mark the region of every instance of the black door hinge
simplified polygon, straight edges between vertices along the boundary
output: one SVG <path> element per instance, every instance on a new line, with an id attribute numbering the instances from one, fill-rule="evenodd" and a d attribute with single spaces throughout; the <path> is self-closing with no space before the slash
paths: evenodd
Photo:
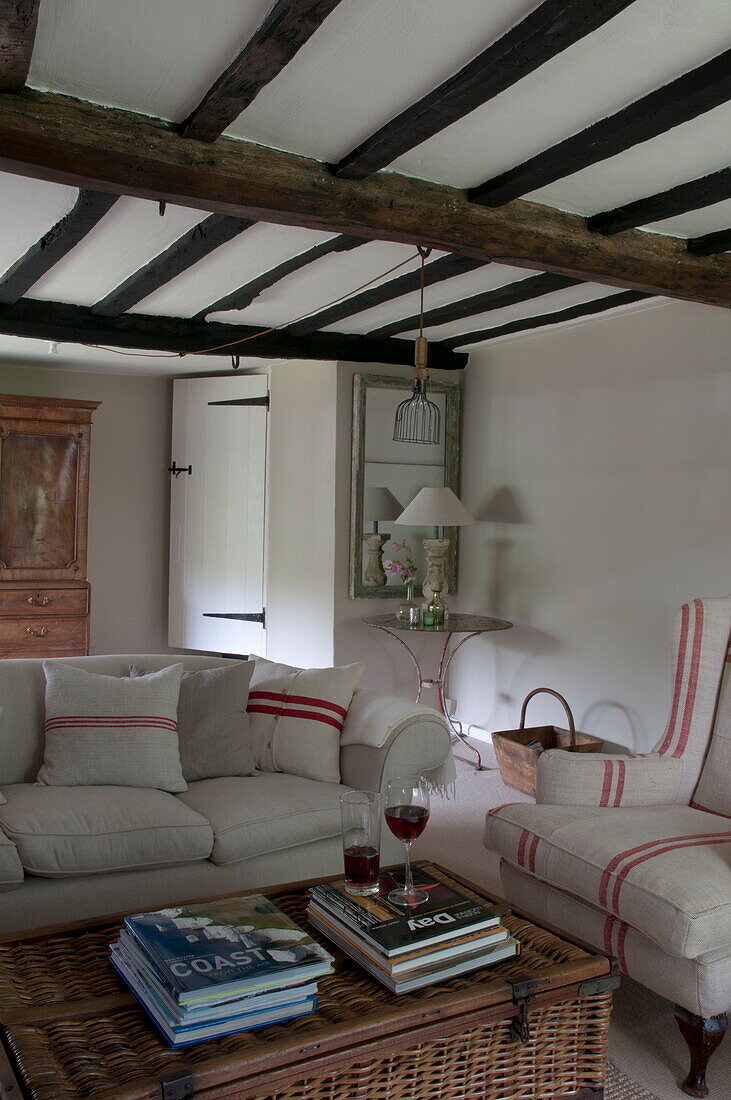
<path id="1" fill-rule="evenodd" d="M 192 465 L 184 466 L 178 466 L 174 460 L 172 466 L 168 468 L 168 471 L 176 477 L 183 473 L 187 473 L 188 475 L 192 475 Z"/>
<path id="2" fill-rule="evenodd" d="M 523 1044 L 531 1042 L 531 1035 L 529 1019 L 529 1002 L 535 995 L 539 984 L 533 979 L 524 975 L 518 975 L 513 979 L 507 979 L 512 988 L 513 1002 L 519 1006 L 519 1014 L 511 1020 L 510 1033 L 513 1038 Z"/>
<path id="3" fill-rule="evenodd" d="M 203 617 L 214 617 L 222 619 L 235 620 L 260 623 L 265 627 L 266 612 L 263 608 L 260 613 L 203 613 Z"/>
<path id="4" fill-rule="evenodd" d="M 256 406 L 269 407 L 269 395 L 257 397 L 225 400 L 208 402 L 208 406 Z"/>
<path id="5" fill-rule="evenodd" d="M 188 1071 L 182 1070 L 160 1079 L 161 1100 L 193 1100 L 195 1093 L 194 1079 Z"/>

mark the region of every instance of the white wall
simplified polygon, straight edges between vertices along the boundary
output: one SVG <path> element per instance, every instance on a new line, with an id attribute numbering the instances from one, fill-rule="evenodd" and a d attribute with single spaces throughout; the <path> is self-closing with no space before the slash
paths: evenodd
<path id="1" fill-rule="evenodd" d="M 465 379 L 463 430 L 463 500 L 475 516 L 484 515 L 496 490 L 505 489 L 517 523 L 483 523 L 462 532 L 460 610 L 489 610 L 515 620 L 516 629 L 470 642 L 457 657 L 450 685 L 463 719 L 493 729 L 516 727 L 520 700 L 535 685 L 553 686 L 569 698 L 580 728 L 640 751 L 648 750 L 662 731 L 669 701 L 670 635 L 677 606 L 690 597 L 731 592 L 731 357 L 731 312 L 718 308 L 676 303 L 508 342 L 472 355 Z M 534 701 L 528 722 L 556 721 L 557 703 Z"/>
<path id="2" fill-rule="evenodd" d="M 336 445 L 336 362 L 292 361 L 273 364 L 270 369 L 270 394 L 268 488 L 267 654 L 272 660 L 299 665 L 324 666 L 334 664 L 335 543 L 337 514 L 335 497 Z"/>
<path id="3" fill-rule="evenodd" d="M 44 369 L 2 360 L 0 364 L 0 392 L 101 401 L 92 426 L 88 562 L 91 585 L 91 652 L 166 652 L 167 564 L 169 479 L 170 383 L 167 379 Z"/>

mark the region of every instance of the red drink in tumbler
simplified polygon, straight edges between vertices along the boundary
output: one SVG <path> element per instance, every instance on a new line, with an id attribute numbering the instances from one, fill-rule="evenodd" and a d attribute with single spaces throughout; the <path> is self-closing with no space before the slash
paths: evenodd
<path id="1" fill-rule="evenodd" d="M 380 827 L 382 812 L 382 797 L 379 792 L 359 791 L 353 790 L 340 797 L 345 885 L 347 892 L 357 895 L 377 893 L 380 867 Z"/>

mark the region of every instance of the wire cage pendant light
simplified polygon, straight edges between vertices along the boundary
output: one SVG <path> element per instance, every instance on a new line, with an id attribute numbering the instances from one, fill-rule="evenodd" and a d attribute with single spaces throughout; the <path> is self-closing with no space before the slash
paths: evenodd
<path id="1" fill-rule="evenodd" d="M 393 436 L 395 442 L 439 445 L 441 430 L 441 414 L 437 405 L 428 398 L 428 371 L 427 367 L 428 343 L 423 334 L 424 300 L 424 263 L 431 250 L 419 246 L 418 250 L 421 258 L 420 279 L 420 319 L 419 334 L 415 343 L 415 360 L 412 396 L 399 404 L 396 411 Z"/>

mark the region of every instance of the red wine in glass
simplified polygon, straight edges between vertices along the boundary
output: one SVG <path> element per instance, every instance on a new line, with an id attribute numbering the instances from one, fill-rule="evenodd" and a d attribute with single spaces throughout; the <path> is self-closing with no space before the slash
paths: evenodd
<path id="1" fill-rule="evenodd" d="M 376 848 L 365 845 L 354 845 L 344 849 L 344 867 L 345 877 L 349 884 L 355 887 L 360 888 L 371 886 L 378 881 L 380 865 L 380 857 L 379 852 Z"/>
<path id="2" fill-rule="evenodd" d="M 389 783 L 386 798 L 385 820 L 393 835 L 404 842 L 405 864 L 404 888 L 389 892 L 388 899 L 399 906 L 414 907 L 420 905 L 428 899 L 427 891 L 414 889 L 410 861 L 410 850 L 412 842 L 422 834 L 429 817 L 429 793 L 427 785 L 421 776 L 407 776 L 393 779 Z"/>
<path id="3" fill-rule="evenodd" d="M 391 832 L 399 839 L 406 842 L 410 842 L 418 838 L 426 826 L 429 816 L 429 809 L 419 805 L 400 805 L 386 808 L 385 813 L 386 822 Z"/>

